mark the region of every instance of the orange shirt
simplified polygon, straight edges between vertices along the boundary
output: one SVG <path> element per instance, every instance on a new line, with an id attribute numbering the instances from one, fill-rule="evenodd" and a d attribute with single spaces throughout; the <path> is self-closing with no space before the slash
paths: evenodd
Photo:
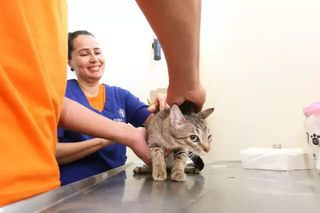
<path id="1" fill-rule="evenodd" d="M 99 92 L 97 96 L 95 97 L 86 97 L 88 101 L 92 108 L 93 108 L 99 111 L 100 113 L 103 109 L 105 104 L 106 95 L 105 97 L 105 89 L 104 85 L 100 84 L 99 87 Z"/>
<path id="2" fill-rule="evenodd" d="M 1 2 L 0 25 L 0 39 L 1 43 L 0 60 L 0 207 L 50 190 L 60 186 L 59 177 L 59 169 L 55 157 L 55 150 L 57 135 L 57 125 L 62 105 L 66 85 L 67 57 L 67 7 L 66 0 L 6 0 Z"/>

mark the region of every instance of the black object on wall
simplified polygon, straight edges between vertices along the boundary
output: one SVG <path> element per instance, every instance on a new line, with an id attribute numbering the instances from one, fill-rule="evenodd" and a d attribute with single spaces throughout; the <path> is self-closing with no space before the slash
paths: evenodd
<path id="1" fill-rule="evenodd" d="M 155 37 L 154 39 L 154 43 L 153 41 L 152 47 L 154 50 L 154 60 L 158 61 L 161 60 L 161 46 L 159 42 Z"/>

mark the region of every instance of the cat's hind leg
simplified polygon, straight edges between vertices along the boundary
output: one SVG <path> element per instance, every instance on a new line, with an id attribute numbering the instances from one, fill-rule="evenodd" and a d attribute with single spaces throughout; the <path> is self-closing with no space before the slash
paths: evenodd
<path id="1" fill-rule="evenodd" d="M 145 166 L 137 167 L 135 168 L 133 172 L 135 173 L 133 174 L 148 174 L 152 173 L 152 165 L 143 165 Z"/>
<path id="2" fill-rule="evenodd" d="M 174 162 L 173 167 L 171 171 L 171 179 L 175 181 L 186 181 L 186 177 L 185 170 L 187 158 L 187 150 L 184 148 L 179 148 L 175 150 L 174 151 Z"/>
<path id="3" fill-rule="evenodd" d="M 199 174 L 200 173 L 200 169 L 196 168 L 192 165 L 187 165 L 185 169 L 185 173 L 188 174 Z"/>

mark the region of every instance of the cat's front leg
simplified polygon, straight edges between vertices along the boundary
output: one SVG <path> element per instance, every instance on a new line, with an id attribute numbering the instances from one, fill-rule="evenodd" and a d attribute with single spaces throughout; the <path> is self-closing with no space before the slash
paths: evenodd
<path id="1" fill-rule="evenodd" d="M 153 147 L 151 148 L 150 149 L 150 153 L 152 160 L 152 170 L 153 179 L 156 181 L 163 181 L 167 179 L 167 175 L 166 166 L 164 158 L 164 153 L 162 148 L 160 147 Z"/>
<path id="2" fill-rule="evenodd" d="M 179 148 L 175 150 L 174 151 L 174 163 L 173 167 L 171 171 L 171 179 L 175 181 L 186 181 L 186 177 L 185 170 L 187 158 L 187 150 L 184 148 Z"/>

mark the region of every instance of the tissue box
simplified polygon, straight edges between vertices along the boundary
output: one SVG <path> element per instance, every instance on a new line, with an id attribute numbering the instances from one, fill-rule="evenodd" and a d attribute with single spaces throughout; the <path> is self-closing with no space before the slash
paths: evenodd
<path id="1" fill-rule="evenodd" d="M 283 148 L 279 149 L 267 148 L 251 147 L 240 151 L 240 156 L 242 164 L 245 169 L 269 170 L 282 171 L 290 171 L 299 170 L 314 169 L 315 165 L 310 154 L 306 151 L 301 148 Z"/>

